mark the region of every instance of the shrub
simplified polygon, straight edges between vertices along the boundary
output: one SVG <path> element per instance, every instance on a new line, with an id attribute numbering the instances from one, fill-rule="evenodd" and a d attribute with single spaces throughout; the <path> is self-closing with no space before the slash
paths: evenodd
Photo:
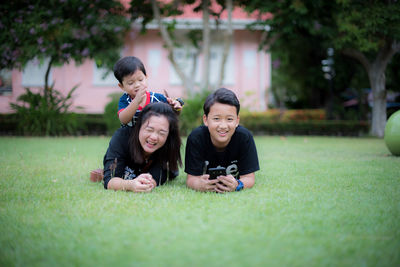
<path id="1" fill-rule="evenodd" d="M 367 134 L 369 130 L 369 124 L 364 121 L 341 121 L 323 120 L 315 121 L 317 120 L 303 121 L 273 121 L 263 120 L 259 118 L 253 118 L 246 116 L 241 116 L 241 124 L 250 130 L 255 134 L 280 135 L 320 135 L 343 136 L 358 136 Z"/>
<path id="2" fill-rule="evenodd" d="M 203 108 L 204 103 L 206 98 L 211 92 L 205 90 L 194 94 L 186 100 L 185 98 L 185 104 L 180 116 L 180 131 L 181 135 L 188 135 L 193 129 L 202 124 Z"/>
<path id="3" fill-rule="evenodd" d="M 321 120 L 325 120 L 326 118 L 325 111 L 322 109 L 315 109 L 289 110 L 269 109 L 268 111 L 262 112 L 249 112 L 247 111 L 241 112 L 241 117 L 251 118 L 265 120 L 272 122 L 285 121 L 305 121 L 312 120 L 316 121 Z"/>
<path id="4" fill-rule="evenodd" d="M 78 86 L 73 87 L 65 97 L 58 91 L 52 87 L 47 88 L 47 94 L 44 93 L 44 89 L 36 93 L 32 92 L 29 88 L 25 88 L 26 92 L 18 97 L 18 101 L 23 103 L 10 103 L 11 108 L 16 112 L 17 128 L 17 133 L 24 135 L 39 135 L 54 136 L 68 134 L 74 134 L 77 126 L 75 118 L 75 114 L 67 112 L 72 103 L 72 94 Z"/>
<path id="5" fill-rule="evenodd" d="M 104 115 L 102 114 L 76 114 L 77 126 L 77 127 L 76 131 L 74 135 L 105 135 L 109 132 L 107 132 L 107 127 L 104 119 Z"/>
<path id="6" fill-rule="evenodd" d="M 118 104 L 121 94 L 117 93 L 113 93 L 115 94 L 108 95 L 111 97 L 111 101 L 105 106 L 104 114 L 103 115 L 107 130 L 107 134 L 112 135 L 121 125 L 120 121 L 117 114 L 118 114 Z"/>

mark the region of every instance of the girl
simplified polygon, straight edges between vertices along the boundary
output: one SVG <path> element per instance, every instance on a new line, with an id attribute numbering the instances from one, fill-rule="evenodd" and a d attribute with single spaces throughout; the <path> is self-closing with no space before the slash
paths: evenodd
<path id="1" fill-rule="evenodd" d="M 175 178 L 178 173 L 178 165 L 181 166 L 181 158 L 180 153 L 181 141 L 179 133 L 178 120 L 177 116 L 170 105 L 160 102 L 147 105 L 140 114 L 137 120 L 135 127 L 120 127 L 114 134 L 111 140 L 103 161 L 104 169 L 104 185 L 105 189 L 123 190 L 137 192 L 150 192 L 155 187 Z"/>

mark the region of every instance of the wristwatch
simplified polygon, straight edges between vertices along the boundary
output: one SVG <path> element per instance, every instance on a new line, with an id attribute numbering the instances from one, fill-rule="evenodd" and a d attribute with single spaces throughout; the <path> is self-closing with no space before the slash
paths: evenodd
<path id="1" fill-rule="evenodd" d="M 237 186 L 235 191 L 239 191 L 243 189 L 244 187 L 243 182 L 241 181 L 242 180 L 236 179 L 238 183 L 238 186 Z"/>
<path id="2" fill-rule="evenodd" d="M 176 102 L 177 101 L 181 104 L 182 108 L 184 105 L 184 101 L 180 98 L 176 98 Z"/>

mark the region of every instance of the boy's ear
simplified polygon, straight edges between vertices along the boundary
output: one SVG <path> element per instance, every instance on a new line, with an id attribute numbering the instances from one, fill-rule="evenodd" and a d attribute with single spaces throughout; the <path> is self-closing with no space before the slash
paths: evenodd
<path id="1" fill-rule="evenodd" d="M 240 120 L 240 116 L 238 114 L 237 118 L 236 127 L 239 125 Z"/>
<path id="2" fill-rule="evenodd" d="M 204 113 L 203 118 L 203 122 L 205 126 L 208 126 L 207 117 Z"/>
<path id="3" fill-rule="evenodd" d="M 120 83 L 118 83 L 118 86 L 121 87 L 119 88 L 123 90 L 123 85 Z"/>

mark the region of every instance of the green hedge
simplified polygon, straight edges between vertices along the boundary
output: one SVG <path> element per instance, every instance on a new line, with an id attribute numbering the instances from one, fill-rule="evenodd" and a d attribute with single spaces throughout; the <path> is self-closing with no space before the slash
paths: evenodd
<path id="1" fill-rule="evenodd" d="M 258 116 L 253 116 L 241 115 L 240 124 L 251 130 L 256 135 L 266 134 L 267 135 L 319 135 L 342 136 L 358 136 L 368 134 L 369 128 L 369 124 L 366 122 L 354 121 L 338 121 L 318 120 L 296 121 L 270 121 Z M 76 114 L 76 119 L 78 123 L 76 135 L 111 135 L 108 131 L 106 122 L 103 114 Z M 15 115 L 11 114 L 0 114 L 0 135 L 16 135 L 16 126 Z"/>
<path id="2" fill-rule="evenodd" d="M 78 127 L 76 135 L 107 135 L 108 131 L 106 121 L 103 114 L 77 114 L 76 119 L 77 117 L 78 123 Z"/>
<path id="3" fill-rule="evenodd" d="M 241 116 L 240 124 L 251 130 L 256 135 L 320 135 L 343 136 L 359 136 L 368 134 L 369 129 L 369 125 L 367 122 L 357 121 L 316 120 L 298 121 L 283 121 L 273 122 L 259 118 L 255 119 L 251 117 Z"/>
<path id="4" fill-rule="evenodd" d="M 16 134 L 17 124 L 16 114 L 0 114 L 0 134 L 3 135 L 14 135 Z"/>

